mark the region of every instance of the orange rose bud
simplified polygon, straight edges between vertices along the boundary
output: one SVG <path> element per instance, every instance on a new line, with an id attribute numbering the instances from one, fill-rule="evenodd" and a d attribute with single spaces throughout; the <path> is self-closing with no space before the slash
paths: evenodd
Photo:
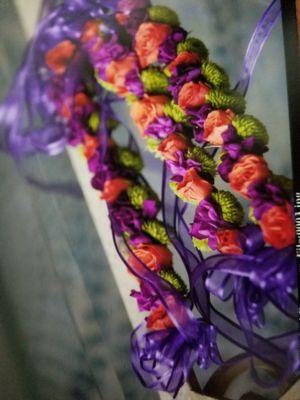
<path id="1" fill-rule="evenodd" d="M 50 70 L 52 70 L 55 74 L 60 75 L 65 73 L 69 64 L 75 53 L 76 49 L 76 45 L 69 40 L 64 40 L 57 45 L 46 53 L 45 60 L 46 64 Z"/>
<path id="2" fill-rule="evenodd" d="M 143 264 L 153 271 L 158 271 L 162 269 L 169 269 L 172 265 L 172 254 L 170 250 L 165 246 L 158 244 L 141 244 L 133 250 L 133 254 L 130 254 L 128 261 L 129 265 L 137 271 L 141 271 L 143 268 Z"/>
<path id="3" fill-rule="evenodd" d="M 137 61 L 134 55 L 128 55 L 125 59 L 116 61 L 111 61 L 111 63 L 107 66 L 106 71 L 106 81 L 114 86 L 120 96 L 124 96 L 128 92 L 125 85 L 126 79 L 126 75 L 133 70 L 135 66 Z"/>
<path id="4" fill-rule="evenodd" d="M 167 67 L 170 72 L 173 73 L 173 72 L 177 66 L 182 65 L 187 65 L 200 63 L 200 59 L 198 55 L 195 53 L 186 51 L 181 53 L 180 53 Z"/>
<path id="5" fill-rule="evenodd" d="M 184 84 L 179 93 L 178 100 L 178 104 L 182 109 L 191 108 L 196 108 L 201 106 L 206 103 L 206 96 L 210 89 L 209 87 L 201 82 L 196 83 L 192 82 L 189 82 Z"/>
<path id="6" fill-rule="evenodd" d="M 83 28 L 81 39 L 82 42 L 85 43 L 94 38 L 98 36 L 99 36 L 100 30 L 100 21 L 95 19 L 87 21 Z"/>
<path id="7" fill-rule="evenodd" d="M 259 222 L 265 241 L 272 246 L 277 249 L 282 249 L 289 246 L 294 244 L 296 240 L 296 234 L 295 225 L 291 204 L 287 203 L 283 206 L 276 205 L 264 212 Z"/>
<path id="8" fill-rule="evenodd" d="M 104 189 L 101 195 L 101 198 L 109 203 L 111 203 L 115 202 L 122 192 L 124 192 L 129 187 L 130 183 L 126 180 L 123 178 L 113 178 L 115 179 L 107 180 L 104 185 Z"/>
<path id="9" fill-rule="evenodd" d="M 99 141 L 97 137 L 86 134 L 85 134 L 83 139 L 84 143 L 84 154 L 87 159 L 89 159 L 95 155 L 96 151 L 99 146 Z"/>
<path id="10" fill-rule="evenodd" d="M 129 15 L 122 13 L 117 13 L 116 12 L 115 17 L 117 21 L 120 25 L 126 25 L 128 22 L 130 18 L 130 15 Z"/>
<path id="11" fill-rule="evenodd" d="M 75 94 L 74 103 L 75 107 L 82 108 L 92 103 L 91 99 L 84 93 L 82 92 Z"/>
<path id="12" fill-rule="evenodd" d="M 243 251 L 240 244 L 238 236 L 238 231 L 233 229 L 225 229 L 217 231 L 217 248 L 221 253 L 226 254 L 243 254 Z"/>
<path id="13" fill-rule="evenodd" d="M 157 62 L 159 53 L 159 49 L 162 44 L 168 36 L 172 31 L 172 29 L 169 25 L 160 23 L 152 22 L 143 22 L 140 26 L 135 36 L 135 49 L 139 59 L 141 67 L 144 68 L 151 64 Z"/>
<path id="14" fill-rule="evenodd" d="M 184 136 L 180 134 L 172 133 L 165 139 L 160 143 L 157 150 L 162 156 L 165 160 L 177 161 L 178 159 L 177 152 L 180 151 L 186 152 L 189 146 L 189 142 Z"/>
<path id="15" fill-rule="evenodd" d="M 263 157 L 252 154 L 248 154 L 241 157 L 241 158 L 234 166 L 228 177 L 232 189 L 238 192 L 245 197 L 249 199 L 248 192 L 248 188 L 252 183 L 269 179 L 270 173 L 267 163 Z"/>
<path id="16" fill-rule="evenodd" d="M 159 306 L 152 310 L 151 314 L 150 315 L 146 320 L 147 320 L 147 328 L 150 330 L 156 331 L 158 330 L 162 330 L 175 327 L 174 326 L 174 325 L 167 313 L 165 308 L 161 303 Z"/>
<path id="17" fill-rule="evenodd" d="M 186 173 L 182 181 L 178 183 L 177 187 L 177 191 L 179 195 L 183 196 L 187 201 L 198 204 L 210 195 L 212 191 L 212 185 L 207 181 L 201 178 L 197 172 L 196 168 L 190 168 Z"/>
<path id="18" fill-rule="evenodd" d="M 209 113 L 204 123 L 204 139 L 213 145 L 220 146 L 223 144 L 223 140 L 222 135 L 228 128 L 235 114 L 229 109 L 225 111 L 221 110 L 216 110 Z"/>
<path id="19" fill-rule="evenodd" d="M 157 117 L 163 116 L 163 107 L 168 101 L 168 97 L 161 95 L 157 95 L 153 96 L 145 95 L 142 99 L 133 103 L 130 113 L 130 115 L 133 120 L 138 128 L 141 135 L 143 136 L 145 131 L 150 123 L 152 123 L 155 119 Z"/>

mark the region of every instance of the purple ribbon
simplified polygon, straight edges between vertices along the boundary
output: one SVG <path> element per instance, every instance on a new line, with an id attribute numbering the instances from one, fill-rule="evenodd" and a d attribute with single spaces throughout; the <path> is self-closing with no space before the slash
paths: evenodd
<path id="1" fill-rule="evenodd" d="M 247 92 L 252 75 L 254 71 L 256 64 L 265 44 L 269 37 L 278 19 L 281 14 L 281 4 L 280 0 L 273 0 L 264 12 L 257 25 L 249 43 L 246 53 L 240 77 L 235 89 L 243 95 L 245 96 Z"/>

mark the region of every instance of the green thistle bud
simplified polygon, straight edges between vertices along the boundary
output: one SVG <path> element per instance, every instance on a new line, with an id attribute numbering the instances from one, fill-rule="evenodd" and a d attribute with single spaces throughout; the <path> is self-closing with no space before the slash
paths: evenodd
<path id="1" fill-rule="evenodd" d="M 272 180 L 280 186 L 285 192 L 289 194 L 290 193 L 293 191 L 293 181 L 289 178 L 282 175 L 274 175 L 273 173 L 272 178 Z"/>
<path id="2" fill-rule="evenodd" d="M 97 82 L 106 90 L 111 92 L 116 93 L 117 91 L 114 85 L 111 84 L 103 80 L 98 77 L 96 77 Z"/>
<path id="3" fill-rule="evenodd" d="M 98 129 L 100 124 L 100 117 L 98 112 L 93 112 L 90 117 L 88 121 L 88 125 L 92 132 L 96 133 Z"/>
<path id="4" fill-rule="evenodd" d="M 188 149 L 186 153 L 186 158 L 189 158 L 195 161 L 198 161 L 201 165 L 201 172 L 207 173 L 213 177 L 216 173 L 216 165 L 214 159 L 204 149 L 198 146 L 193 146 Z"/>
<path id="5" fill-rule="evenodd" d="M 144 201 L 149 199 L 149 198 L 153 197 L 152 194 L 149 189 L 143 186 L 137 185 L 133 186 L 132 186 L 127 189 L 127 194 L 132 205 L 137 209 L 142 209 Z"/>
<path id="6" fill-rule="evenodd" d="M 213 89 L 209 91 L 206 97 L 207 101 L 216 109 L 232 109 L 235 113 L 240 114 L 244 112 L 246 106 L 244 97 L 236 92 L 230 91 L 225 91 L 218 89 Z"/>
<path id="7" fill-rule="evenodd" d="M 142 230 L 156 240 L 161 243 L 165 245 L 169 244 L 169 240 L 164 224 L 157 220 L 149 220 L 142 223 Z"/>
<path id="8" fill-rule="evenodd" d="M 219 191 L 214 193 L 213 192 L 212 197 L 215 201 L 220 207 L 221 211 L 224 221 L 228 222 L 235 225 L 240 225 L 242 222 L 244 217 L 244 213 L 242 205 L 240 203 L 231 192 L 222 190 Z"/>
<path id="9" fill-rule="evenodd" d="M 268 144 L 269 138 L 266 128 L 258 119 L 251 115 L 239 115 L 232 119 L 232 124 L 237 131 L 238 135 L 245 139 L 250 136 L 254 136 L 256 140 L 260 141 L 264 144 Z"/>
<path id="10" fill-rule="evenodd" d="M 142 170 L 143 166 L 143 162 L 139 154 L 128 149 L 129 148 L 124 148 L 118 147 L 117 150 L 117 159 L 118 163 L 127 168 L 133 169 L 134 171 L 139 172 Z"/>
<path id="11" fill-rule="evenodd" d="M 178 291 L 185 295 L 189 292 L 185 283 L 178 273 L 177 273 L 172 269 L 164 269 L 166 270 L 161 270 L 159 273 L 160 277 L 167 281 L 169 283 Z"/>
<path id="12" fill-rule="evenodd" d="M 157 149 L 160 143 L 160 140 L 153 138 L 150 137 L 146 138 L 146 146 L 149 152 L 156 154 L 157 153 Z"/>
<path id="13" fill-rule="evenodd" d="M 187 115 L 185 113 L 178 105 L 174 103 L 173 99 L 172 101 L 163 106 L 163 111 L 165 115 L 172 118 L 175 122 L 180 123 L 187 123 L 188 119 Z"/>
<path id="14" fill-rule="evenodd" d="M 194 237 L 192 239 L 194 245 L 198 250 L 202 252 L 206 252 L 208 253 L 212 251 L 212 250 L 208 244 L 208 239 L 203 239 L 201 240 Z"/>
<path id="15" fill-rule="evenodd" d="M 159 69 L 155 68 L 150 68 L 142 71 L 141 75 L 141 79 L 143 83 L 145 91 L 150 94 L 168 94 L 168 77 L 162 72 Z"/>
<path id="16" fill-rule="evenodd" d="M 130 106 L 139 99 L 138 98 L 136 95 L 135 95 L 131 93 L 128 93 L 125 98 L 127 104 Z"/>
<path id="17" fill-rule="evenodd" d="M 154 22 L 164 23 L 165 24 L 176 27 L 180 25 L 179 19 L 177 14 L 171 9 L 167 7 L 163 6 L 153 6 L 148 9 L 148 11 L 149 19 Z"/>
<path id="18" fill-rule="evenodd" d="M 177 49 L 177 54 L 180 54 L 184 52 L 193 52 L 198 54 L 200 58 L 200 60 L 204 60 L 208 59 L 209 52 L 204 43 L 200 40 L 196 38 L 190 37 L 192 38 L 188 38 L 184 41 L 178 44 Z"/>
<path id="19" fill-rule="evenodd" d="M 206 79 L 214 88 L 227 89 L 229 88 L 229 78 L 225 70 L 216 64 L 212 62 L 204 62 L 201 67 L 202 73 L 202 74 Z"/>

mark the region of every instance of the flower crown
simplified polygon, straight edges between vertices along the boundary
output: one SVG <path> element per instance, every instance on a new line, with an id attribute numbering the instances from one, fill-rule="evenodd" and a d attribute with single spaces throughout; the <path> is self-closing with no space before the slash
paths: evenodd
<path id="1" fill-rule="evenodd" d="M 36 52 L 35 65 L 36 81 L 32 83 L 39 97 L 31 101 L 31 108 L 38 102 L 40 113 L 50 121 L 51 131 L 47 130 L 47 138 L 50 145 L 58 131 L 69 145 L 78 147 L 86 159 L 93 176 L 91 183 L 107 203 L 116 248 L 127 267 L 140 283 L 140 291 L 131 291 L 141 311 L 147 311 L 147 317 L 132 335 L 132 363 L 144 386 L 176 393 L 187 379 L 195 363 L 205 370 L 213 363 L 220 365 L 227 364 L 218 348 L 217 333 L 245 352 L 244 357 L 256 357 L 279 372 L 287 380 L 298 366 L 293 350 L 295 338 L 291 332 L 286 333 L 292 344 L 286 347 L 286 341 L 276 338 L 265 339 L 256 332 L 264 326 L 266 303 L 272 304 L 287 318 L 296 320 L 296 300 L 293 294 L 296 284 L 295 231 L 292 208 L 291 180 L 271 172 L 263 155 L 268 149 L 268 134 L 265 126 L 255 117 L 245 113 L 245 98 L 231 87 L 228 76 L 222 67 L 209 60 L 209 52 L 202 41 L 187 34 L 174 11 L 164 6 L 151 6 L 148 0 L 121 0 L 112 2 L 98 1 L 75 6 L 67 1 L 53 10 L 41 25 L 32 48 Z M 141 173 L 143 163 L 133 136 L 129 133 L 127 146 L 118 145 L 113 132 L 120 123 L 113 110 L 113 103 L 121 98 L 127 102 L 130 114 L 149 151 L 164 162 L 164 188 L 161 202 Z M 13 151 L 28 147 L 32 149 L 36 132 L 30 128 L 28 136 L 15 138 L 8 134 L 8 143 Z M 226 302 L 232 299 L 237 322 L 231 321 L 213 306 L 212 296 Z M 187 270 L 189 281 L 188 286 L 173 267 L 171 244 L 179 254 Z M 219 190 L 215 185 L 216 174 L 229 184 L 231 191 Z M 184 219 L 188 204 L 195 207 L 194 219 L 190 224 Z M 174 209 L 166 211 L 166 196 L 172 196 L 167 184 L 175 197 Z M 248 200 L 248 216 L 232 191 Z M 200 319 L 191 312 L 192 305 L 200 312 Z M 281 371 L 282 365 L 288 365 L 287 371 Z M 161 208 L 163 220 L 157 218 Z"/>

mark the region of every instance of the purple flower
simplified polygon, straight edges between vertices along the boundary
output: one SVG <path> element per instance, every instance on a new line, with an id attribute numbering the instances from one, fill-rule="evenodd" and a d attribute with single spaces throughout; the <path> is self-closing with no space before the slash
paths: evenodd
<path id="1" fill-rule="evenodd" d="M 248 190 L 248 193 L 251 199 L 251 205 L 254 209 L 254 215 L 256 219 L 260 220 L 262 216 L 267 210 L 271 208 L 275 205 L 284 205 L 287 199 L 286 199 L 284 194 L 278 185 L 275 183 L 258 182 L 251 185 Z"/>
<path id="2" fill-rule="evenodd" d="M 160 63 L 167 64 L 169 63 L 176 58 L 177 54 L 177 47 L 178 43 L 184 41 L 187 35 L 187 32 L 181 28 L 178 28 L 172 32 L 167 38 L 161 46 L 159 52 L 159 57 L 158 59 Z"/>
<path id="3" fill-rule="evenodd" d="M 191 168 L 196 168 L 198 172 L 201 172 L 201 164 L 198 162 L 194 160 L 190 159 L 186 159 L 183 152 L 181 151 L 176 152 L 176 153 L 178 157 L 176 161 L 169 160 L 168 159 L 166 163 L 168 167 L 171 171 L 174 176 L 171 180 L 177 181 L 181 181 L 187 170 Z"/>
<path id="4" fill-rule="evenodd" d="M 114 229 L 117 234 L 122 234 L 126 232 L 130 234 L 141 231 L 141 219 L 139 213 L 130 205 L 125 205 L 115 204 L 110 207 L 110 214 L 112 217 L 112 221 Z"/>
<path id="5" fill-rule="evenodd" d="M 113 35 L 111 39 L 107 42 L 103 44 L 99 50 L 95 53 L 90 54 L 91 60 L 93 64 L 95 69 L 98 73 L 100 78 L 105 80 L 106 77 L 105 72 L 107 67 L 111 61 L 115 61 L 124 58 L 129 54 L 128 49 L 120 44 L 117 35 Z"/>
<path id="6" fill-rule="evenodd" d="M 232 169 L 234 164 L 234 160 L 230 157 L 228 153 L 226 153 L 221 156 L 221 162 L 218 167 L 218 172 L 223 180 L 227 182 L 229 181 L 229 180 L 228 176 Z"/>
<path id="7" fill-rule="evenodd" d="M 194 136 L 196 141 L 200 143 L 204 143 L 203 133 L 204 135 L 204 123 L 208 115 L 212 110 L 211 106 L 207 104 L 204 105 L 198 109 L 187 109 L 186 112 L 189 117 L 190 117 L 189 120 L 194 129 Z"/>
<path id="8" fill-rule="evenodd" d="M 168 89 L 171 93 L 176 103 L 178 100 L 179 93 L 184 84 L 188 82 L 196 81 L 200 78 L 201 74 L 201 71 L 199 67 L 191 66 L 179 66 L 175 68 L 175 72 L 170 79 Z"/>
<path id="9" fill-rule="evenodd" d="M 216 233 L 219 228 L 228 226 L 224 220 L 220 216 L 214 205 L 211 201 L 207 200 L 203 200 L 198 206 L 195 213 L 194 221 L 191 226 L 190 234 L 200 240 L 204 239 L 208 239 L 208 244 L 212 249 L 216 249 L 217 242 L 216 237 Z"/>
<path id="10" fill-rule="evenodd" d="M 158 117 L 150 124 L 148 126 L 145 132 L 145 135 L 148 136 L 159 139 L 164 139 L 170 134 L 176 132 L 181 132 L 182 130 L 182 125 L 175 122 L 171 118 L 167 117 Z"/>
<path id="11" fill-rule="evenodd" d="M 149 199 L 144 201 L 143 206 L 142 212 L 144 218 L 148 218 L 152 219 L 155 218 L 158 213 L 158 206 L 156 201 L 151 199 Z"/>
<path id="12" fill-rule="evenodd" d="M 131 70 L 126 76 L 125 81 L 125 85 L 129 92 L 130 92 L 138 97 L 142 97 L 144 93 L 143 85 L 140 79 L 139 75 L 138 70 Z"/>
<path id="13" fill-rule="evenodd" d="M 145 282 L 142 281 L 140 287 L 141 291 L 140 292 L 133 290 L 131 292 L 130 296 L 135 298 L 137 301 L 139 311 L 149 311 L 153 308 L 157 306 L 159 303 L 158 297 L 155 293 L 150 285 Z"/>

